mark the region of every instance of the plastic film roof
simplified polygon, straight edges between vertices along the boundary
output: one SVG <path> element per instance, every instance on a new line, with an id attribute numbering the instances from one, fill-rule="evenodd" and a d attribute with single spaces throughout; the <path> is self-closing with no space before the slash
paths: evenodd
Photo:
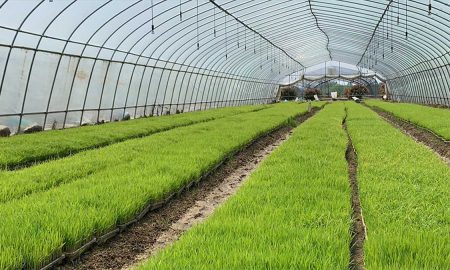
<path id="1" fill-rule="evenodd" d="M 30 123 L 38 123 L 46 127 L 77 125 L 84 122 L 109 121 L 120 119 L 127 113 L 134 117 L 250 103 L 263 103 L 271 101 L 276 95 L 279 83 L 289 74 L 301 74 L 304 69 L 329 61 L 346 63 L 357 67 L 361 76 L 373 73 L 385 78 L 391 98 L 416 102 L 450 104 L 450 72 L 449 67 L 450 27 L 450 4 L 445 1 L 413 0 L 217 0 L 88 0 L 0 0 L 0 124 L 16 126 L 18 131 Z"/>

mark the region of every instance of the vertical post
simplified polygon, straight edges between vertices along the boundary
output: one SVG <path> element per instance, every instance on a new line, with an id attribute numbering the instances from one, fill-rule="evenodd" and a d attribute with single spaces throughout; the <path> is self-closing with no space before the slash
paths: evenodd
<path id="1" fill-rule="evenodd" d="M 338 76 L 340 79 L 341 75 L 341 64 L 339 60 L 338 64 L 339 62 Z"/>

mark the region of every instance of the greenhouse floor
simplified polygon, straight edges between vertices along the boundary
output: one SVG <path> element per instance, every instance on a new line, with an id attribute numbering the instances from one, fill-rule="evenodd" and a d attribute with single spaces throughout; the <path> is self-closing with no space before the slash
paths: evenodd
<path id="1" fill-rule="evenodd" d="M 387 112 L 375 107 L 371 107 L 374 111 L 378 113 L 381 117 L 406 134 L 415 140 L 427 146 L 442 157 L 442 159 L 450 165 L 450 142 L 441 137 L 434 133 L 429 130 L 420 127 L 410 122 L 401 119 Z"/>
<path id="2" fill-rule="evenodd" d="M 136 264 L 143 261 L 179 238 L 181 234 L 196 224 L 200 223 L 210 216 L 214 210 L 227 200 L 230 196 L 234 194 L 241 185 L 260 164 L 265 159 L 286 140 L 287 140 L 292 132 L 293 125 L 284 126 L 258 138 L 222 164 L 201 181 L 182 192 L 160 208 L 147 214 L 139 221 L 133 224 L 123 232 L 101 245 L 96 246 L 73 261 L 68 261 L 57 269 L 130 269 Z M 294 125 L 299 125 L 314 115 L 321 108 L 313 107 L 310 112 L 296 117 Z"/>
<path id="3" fill-rule="evenodd" d="M 448 264 L 448 212 L 446 199 L 449 195 L 448 182 L 450 178 L 448 110 L 410 104 L 397 104 L 367 99 L 363 104 L 347 101 L 300 103 L 290 102 L 254 107 L 236 108 L 140 120 L 146 128 L 140 128 L 139 122 L 115 123 L 76 130 L 49 131 L 0 139 L 1 143 L 12 143 L 7 151 L 12 151 L 15 142 L 31 146 L 43 138 L 43 148 L 29 147 L 21 159 L 8 155 L 0 156 L 6 170 L 0 171 L 4 181 L 0 182 L 0 215 L 5 216 L 2 240 L 10 250 L 0 254 L 0 265 L 14 269 L 21 263 L 27 269 L 196 269 L 291 268 L 345 269 L 382 269 L 386 268 L 439 269 Z M 103 134 L 94 141 L 89 130 L 100 131 L 110 129 L 113 139 Z M 68 142 L 49 139 L 67 136 L 68 132 L 78 135 Z M 126 123 L 126 133 L 115 132 Z M 62 158 L 53 158 L 59 152 Z M 433 247 L 434 253 L 426 251 Z"/>

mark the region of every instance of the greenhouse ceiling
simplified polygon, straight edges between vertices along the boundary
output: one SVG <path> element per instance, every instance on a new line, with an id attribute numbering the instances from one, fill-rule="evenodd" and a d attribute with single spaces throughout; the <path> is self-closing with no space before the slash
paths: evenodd
<path id="1" fill-rule="evenodd" d="M 361 74 L 373 71 L 385 78 L 391 97 L 399 100 L 450 105 L 450 41 L 450 5 L 447 1 L 411 0 L 308 0 L 304 1 L 282 0 L 188 0 L 108 0 L 75 1 L 71 0 L 0 0 L 0 124 L 18 127 L 16 131 L 31 122 L 41 123 L 46 128 L 53 126 L 62 127 L 90 122 L 111 121 L 123 118 L 127 114 L 136 117 L 147 115 L 179 112 L 214 107 L 271 102 L 276 95 L 279 83 L 287 76 L 321 63 L 333 61 L 357 66 Z"/>

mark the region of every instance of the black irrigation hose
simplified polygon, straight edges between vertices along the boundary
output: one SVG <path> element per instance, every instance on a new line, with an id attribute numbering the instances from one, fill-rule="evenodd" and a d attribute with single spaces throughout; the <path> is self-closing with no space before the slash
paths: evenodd
<path id="1" fill-rule="evenodd" d="M 41 270 L 45 270 L 52 269 L 57 266 L 62 264 L 66 260 L 74 260 L 78 258 L 86 251 L 91 248 L 96 244 L 102 244 L 115 236 L 140 220 L 149 212 L 156 210 L 162 207 L 175 197 L 179 196 L 193 185 L 198 183 L 206 178 L 213 173 L 226 162 L 236 155 L 248 148 L 260 139 L 289 125 L 290 121 L 300 116 L 309 114 L 309 111 L 304 113 L 300 113 L 292 117 L 288 118 L 285 122 L 274 128 L 262 133 L 251 140 L 242 147 L 238 147 L 238 149 L 233 150 L 227 154 L 225 156 L 219 163 L 198 178 L 181 187 L 178 191 L 170 193 L 165 199 L 157 202 L 149 202 L 139 214 L 133 219 L 125 223 L 117 225 L 114 229 L 100 236 L 96 237 L 94 236 L 91 240 L 72 252 L 63 252 L 63 254 L 48 264 L 41 268 Z M 321 109 L 328 103 L 326 103 L 317 109 Z"/>

